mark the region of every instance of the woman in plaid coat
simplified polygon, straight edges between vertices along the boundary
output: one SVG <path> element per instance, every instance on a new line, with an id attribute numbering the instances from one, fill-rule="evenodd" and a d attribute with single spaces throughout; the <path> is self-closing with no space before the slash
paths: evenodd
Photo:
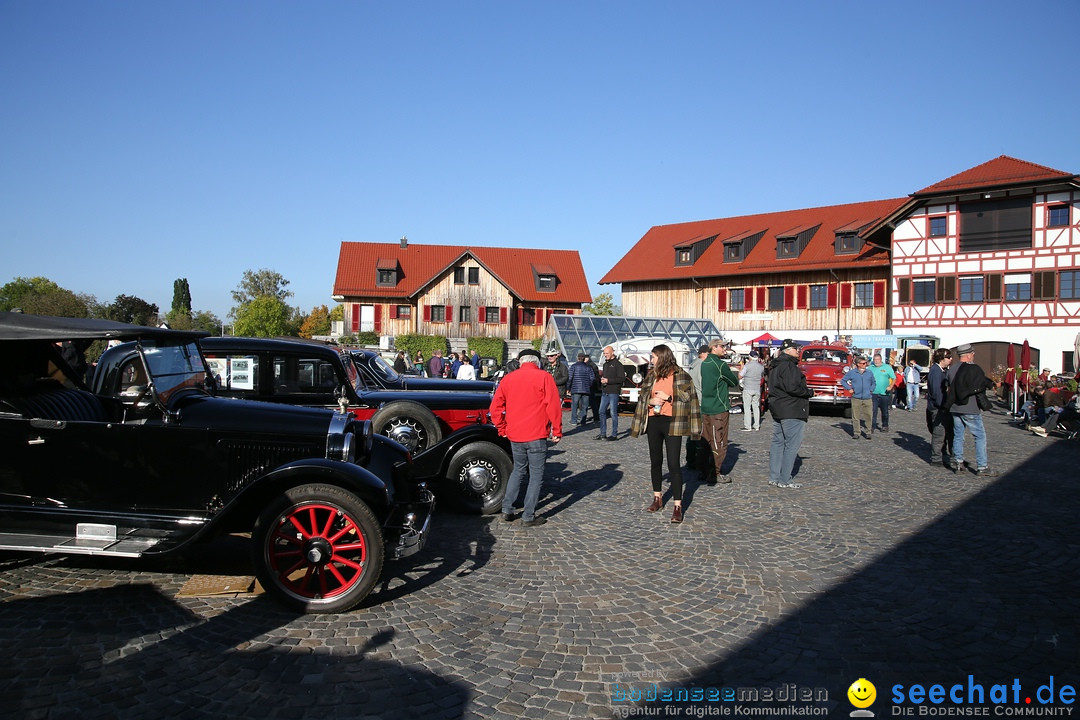
<path id="1" fill-rule="evenodd" d="M 642 385 L 630 432 L 632 438 L 644 433 L 648 440 L 650 455 L 653 499 L 646 511 L 655 512 L 663 508 L 662 491 L 663 464 L 665 445 L 674 507 L 671 523 L 679 523 L 683 520 L 682 501 L 683 484 L 680 465 L 682 438 L 687 436 L 696 441 L 701 435 L 702 425 L 699 401 L 691 376 L 679 367 L 674 355 L 668 346 L 661 344 L 651 350 L 651 369 Z"/>

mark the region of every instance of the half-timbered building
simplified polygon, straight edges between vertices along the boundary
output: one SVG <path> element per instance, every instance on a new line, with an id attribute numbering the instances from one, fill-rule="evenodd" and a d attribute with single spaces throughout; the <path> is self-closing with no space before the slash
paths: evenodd
<path id="1" fill-rule="evenodd" d="M 1057 371 L 1074 370 L 1074 349 L 1080 329 L 1080 176 L 1003 155 L 913 193 L 903 207 L 884 219 L 884 225 L 892 228 L 891 326 L 898 335 L 914 331 L 939 336 L 952 345 L 965 342 L 1021 343 L 1024 339 L 1040 350 L 1041 364 Z"/>
<path id="2" fill-rule="evenodd" d="M 1076 371 L 1074 350 L 1080 342 L 1080 176 L 1002 155 L 903 198 L 652 227 L 599 282 L 622 285 L 622 304 L 625 314 L 653 317 L 699 317 L 712 320 L 732 340 L 743 343 L 764 332 L 804 339 L 840 335 L 937 336 L 950 347 L 962 343 L 1029 343 L 1040 350 L 1041 364 L 1055 371 Z"/>
<path id="3" fill-rule="evenodd" d="M 553 314 L 579 312 L 582 304 L 592 300 L 578 251 L 415 244 L 403 237 L 399 243 L 341 242 L 333 293 L 335 301 L 343 303 L 345 333 L 368 331 L 391 336 L 412 333 L 460 338 L 480 336 L 499 337 L 509 340 L 531 340 L 542 336 L 547 317 Z"/>

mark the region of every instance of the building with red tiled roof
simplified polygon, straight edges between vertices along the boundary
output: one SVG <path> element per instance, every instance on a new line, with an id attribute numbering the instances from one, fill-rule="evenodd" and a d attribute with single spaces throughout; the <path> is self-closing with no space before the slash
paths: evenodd
<path id="1" fill-rule="evenodd" d="M 1026 339 L 1041 352 L 1040 364 L 1056 371 L 1075 371 L 1080 333 L 1080 176 L 1007 156 L 1001 156 L 926 187 L 904 198 L 652 227 L 599 282 L 622 284 L 622 305 L 627 315 L 710 318 L 735 342 L 744 342 L 762 333 L 806 339 L 829 335 L 939 338 L 942 344 L 983 343 L 999 346 L 984 361 L 988 369 L 1004 360 L 1006 346 Z"/>
<path id="2" fill-rule="evenodd" d="M 333 295 L 345 307 L 345 332 L 373 331 L 382 335 L 417 333 L 457 338 L 481 336 L 501 337 L 510 340 L 530 340 L 540 337 L 550 314 L 579 312 L 581 305 L 592 301 L 579 253 L 571 250 L 559 250 L 411 244 L 403 237 L 399 243 L 341 242 Z"/>
<path id="3" fill-rule="evenodd" d="M 884 200 L 701 221 L 652 227 L 599 282 L 622 284 L 622 304 L 625 314 L 652 317 L 700 317 L 712 320 L 731 339 L 742 343 L 767 331 L 779 336 L 817 337 L 855 328 L 884 328 L 887 320 L 886 291 L 889 274 L 888 229 L 868 230 L 905 204 L 906 198 Z"/>

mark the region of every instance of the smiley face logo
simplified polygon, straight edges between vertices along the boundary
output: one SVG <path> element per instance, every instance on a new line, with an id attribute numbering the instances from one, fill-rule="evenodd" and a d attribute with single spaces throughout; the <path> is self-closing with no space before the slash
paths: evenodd
<path id="1" fill-rule="evenodd" d="M 873 704 L 876 698 L 876 688 L 871 682 L 864 678 L 860 678 L 849 687 L 847 694 L 851 704 L 857 708 L 866 708 Z"/>

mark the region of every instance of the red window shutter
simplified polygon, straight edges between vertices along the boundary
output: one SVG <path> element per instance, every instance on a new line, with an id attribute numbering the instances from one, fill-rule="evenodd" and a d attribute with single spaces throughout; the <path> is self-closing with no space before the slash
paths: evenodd
<path id="1" fill-rule="evenodd" d="M 853 306 L 852 297 L 853 287 L 850 283 L 846 283 L 841 286 L 841 307 L 849 308 Z"/>
<path id="2" fill-rule="evenodd" d="M 478 306 L 478 312 L 477 321 L 480 323 L 487 323 L 486 316 L 486 306 Z"/>
<path id="3" fill-rule="evenodd" d="M 885 303 L 885 281 L 876 281 L 874 284 L 874 296 L 873 301 L 874 307 L 884 307 Z"/>
<path id="4" fill-rule="evenodd" d="M 382 304 L 374 304 L 374 329 L 375 333 L 380 334 L 382 329 Z"/>
<path id="5" fill-rule="evenodd" d="M 808 286 L 800 285 L 796 287 L 797 296 L 796 301 L 796 309 L 806 309 L 808 306 L 808 296 L 809 290 Z"/>
<path id="6" fill-rule="evenodd" d="M 538 308 L 536 314 L 536 325 L 544 325 L 544 309 Z"/>
<path id="7" fill-rule="evenodd" d="M 830 283 L 827 292 L 827 308 L 837 308 L 837 285 Z"/>
<path id="8" fill-rule="evenodd" d="M 720 312 L 724 312 L 727 310 L 728 298 L 729 291 L 726 289 L 720 289 L 718 293 L 717 310 Z"/>
<path id="9" fill-rule="evenodd" d="M 573 309 L 569 309 L 565 311 L 565 314 L 569 315 L 573 315 L 574 314 L 574 310 Z"/>
<path id="10" fill-rule="evenodd" d="M 767 309 L 766 304 L 766 298 L 767 288 L 763 287 L 756 288 L 756 296 L 755 309 L 759 310 L 763 310 Z"/>
<path id="11" fill-rule="evenodd" d="M 430 312 L 430 305 L 423 305 L 423 322 L 430 322 L 431 313 Z"/>
<path id="12" fill-rule="evenodd" d="M 398 306 L 395 304 L 391 304 L 388 310 L 388 314 L 390 319 L 398 319 Z"/>
<path id="13" fill-rule="evenodd" d="M 523 307 L 518 306 L 516 315 L 518 316 L 516 321 L 519 326 L 521 326 L 523 322 Z"/>
<path id="14" fill-rule="evenodd" d="M 360 305 L 357 303 L 351 304 L 352 310 L 350 318 L 351 332 L 356 334 L 359 330 L 360 314 Z"/>
<path id="15" fill-rule="evenodd" d="M 448 304 L 445 308 L 445 321 L 448 323 L 453 321 L 453 306 Z"/>
<path id="16" fill-rule="evenodd" d="M 790 310 L 794 308 L 794 304 L 795 286 L 784 286 L 784 310 Z"/>
<path id="17" fill-rule="evenodd" d="M 506 324 L 508 315 L 506 307 L 500 307 L 500 324 Z"/>

